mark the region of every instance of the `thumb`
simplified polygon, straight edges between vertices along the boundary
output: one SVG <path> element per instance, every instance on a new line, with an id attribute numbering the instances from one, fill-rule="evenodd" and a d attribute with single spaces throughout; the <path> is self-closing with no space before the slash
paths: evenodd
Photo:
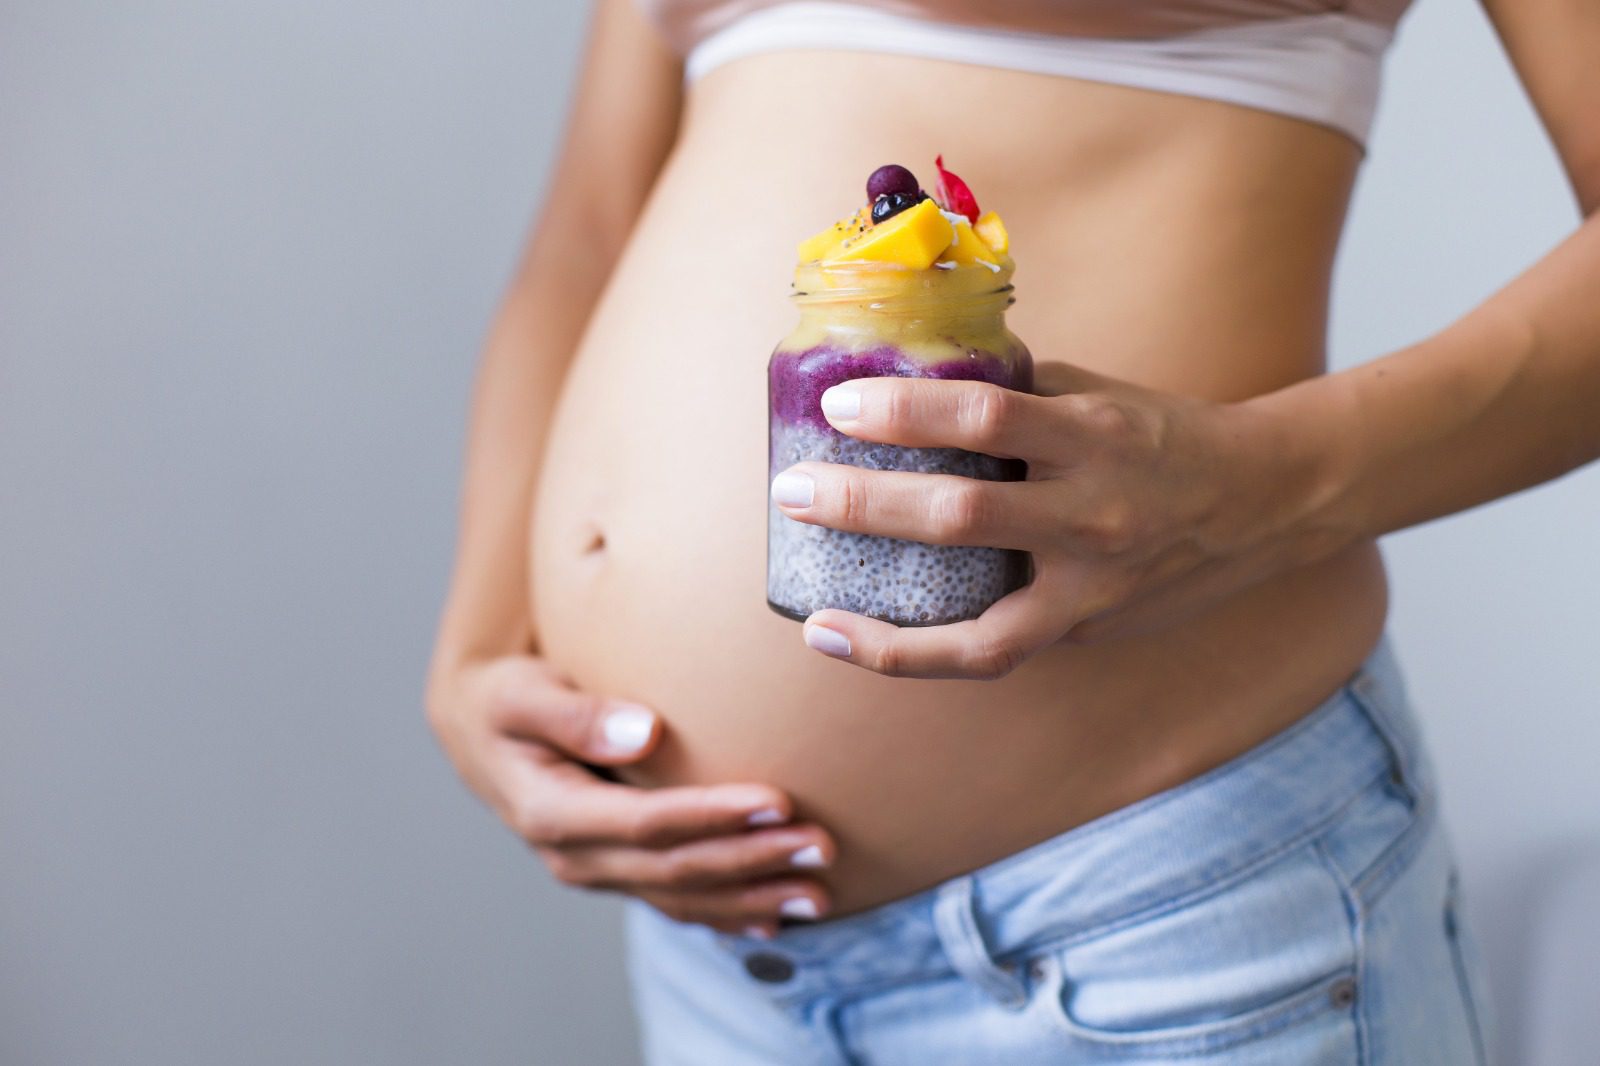
<path id="1" fill-rule="evenodd" d="M 640 760 L 657 746 L 662 732 L 661 720 L 652 709 L 635 702 L 586 693 L 561 680 L 538 659 L 518 658 L 498 662 L 489 685 L 490 711 L 494 727 L 502 734 L 545 744 L 575 758 L 600 765 L 622 765 Z"/>

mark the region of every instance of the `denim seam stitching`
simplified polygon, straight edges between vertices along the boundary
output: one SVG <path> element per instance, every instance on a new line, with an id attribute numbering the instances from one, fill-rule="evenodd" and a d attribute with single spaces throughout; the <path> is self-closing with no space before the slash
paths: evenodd
<path id="1" fill-rule="evenodd" d="M 1347 964 L 1270 1003 L 1262 1005 L 1230 1020 L 1150 1029 L 1142 1036 L 1140 1031 L 1100 1030 L 1073 1019 L 1062 1001 L 1051 1020 L 1074 1039 L 1120 1058 L 1145 1057 L 1154 1053 L 1169 1059 L 1211 1058 L 1221 1051 L 1270 1036 L 1307 1022 L 1329 1008 L 1328 993 L 1333 984 L 1355 973 L 1354 967 Z M 1065 971 L 1056 963 L 1059 980 L 1050 982 L 1050 995 L 1058 996 L 1066 990 Z"/>
<path id="2" fill-rule="evenodd" d="M 1387 748 L 1401 779 L 1401 787 L 1415 798 L 1419 798 L 1422 790 L 1418 787 L 1419 758 L 1416 750 L 1420 744 L 1419 729 L 1404 729 L 1403 713 L 1392 714 L 1384 698 L 1374 692 L 1375 680 L 1363 669 L 1349 685 L 1350 695 L 1371 722 Z"/>
<path id="3" fill-rule="evenodd" d="M 848 1001 L 838 999 L 829 1001 L 822 997 L 809 1006 L 809 1012 L 820 1017 L 814 1019 L 808 1027 L 822 1030 L 822 1034 L 815 1034 L 815 1041 L 825 1046 L 831 1043 L 829 1050 L 835 1052 L 838 1062 L 852 1066 L 862 1061 L 852 1047 L 844 1026 L 842 1016 Z"/>
<path id="4" fill-rule="evenodd" d="M 853 1004 L 887 992 L 920 984 L 952 979 L 966 980 L 964 976 L 952 966 L 945 965 L 932 969 L 915 971 L 838 988 L 814 989 L 793 992 L 780 998 L 795 1010 L 814 1010 L 826 1000 L 831 1004 L 829 1009 L 837 1013 Z"/>
<path id="5" fill-rule="evenodd" d="M 1448 882 L 1445 911 L 1450 923 L 1445 932 L 1458 989 L 1468 1021 L 1477 1066 L 1484 1066 L 1487 1062 L 1487 1051 L 1483 1028 L 1479 1015 L 1474 984 L 1470 977 L 1458 926 L 1459 917 L 1459 872 L 1452 866 Z"/>
<path id="6" fill-rule="evenodd" d="M 1419 796 L 1410 825 L 1358 876 L 1352 880 L 1352 886 L 1368 909 L 1375 905 L 1415 858 L 1426 842 L 1427 834 L 1435 819 L 1437 806 L 1431 793 L 1424 793 Z"/>
<path id="7" fill-rule="evenodd" d="M 1223 1021 L 1210 1031 L 1182 1033 L 1176 1030 L 1142 1039 L 1133 1034 L 1101 1033 L 1069 1017 L 1064 1025 L 1072 1036 L 1112 1051 L 1120 1057 L 1149 1054 L 1159 1049 L 1163 1056 L 1176 1059 L 1200 1058 L 1292 1027 L 1316 1016 L 1322 1008 L 1316 1007 L 1318 996 L 1341 978 L 1352 975 L 1357 979 L 1358 1000 L 1352 1015 L 1358 1066 L 1368 1066 L 1368 1038 L 1363 1022 L 1365 967 L 1362 908 L 1346 879 L 1322 843 L 1329 830 L 1325 828 L 1310 841 L 1310 850 L 1338 891 L 1351 932 L 1352 960 L 1300 989 L 1250 1012 L 1258 1017 Z M 1061 991 L 1065 991 L 1065 972 L 1058 961 L 1054 964 L 1061 973 Z M 1064 941 L 1038 950 L 1052 952 L 1065 945 Z M 1207 897 L 1203 895 L 1184 904 L 1190 907 Z M 1167 911 L 1148 916 L 1159 917 Z"/>
<path id="8" fill-rule="evenodd" d="M 1328 849 L 1325 834 L 1314 843 L 1314 850 L 1339 889 L 1350 925 L 1356 980 L 1356 999 L 1352 1012 L 1352 1020 L 1355 1033 L 1357 1066 L 1368 1066 L 1370 1059 L 1370 1034 L 1366 1007 L 1368 976 L 1365 930 L 1366 912 L 1361 900 Z"/>
<path id="9" fill-rule="evenodd" d="M 1043 933 L 995 956 L 997 961 L 1025 954 L 1053 950 L 1113 933 L 1144 921 L 1176 913 L 1229 889 L 1318 838 L 1349 809 L 1369 786 L 1369 782 L 1357 789 L 1305 828 L 1239 865 L 1210 876 L 1197 875 L 1189 879 L 1199 883 L 1115 917 L 1097 921 L 1078 929 L 1062 933 Z"/>

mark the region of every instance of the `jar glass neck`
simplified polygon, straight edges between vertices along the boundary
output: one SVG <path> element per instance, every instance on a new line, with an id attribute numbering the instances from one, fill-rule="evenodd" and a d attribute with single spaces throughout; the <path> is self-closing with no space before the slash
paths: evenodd
<path id="1" fill-rule="evenodd" d="M 863 263 L 835 265 L 806 264 L 796 269 L 792 297 L 805 324 L 829 323 L 848 328 L 916 329 L 920 324 L 929 327 L 1000 328 L 1006 308 L 1014 301 L 1009 262 L 997 272 L 975 264 L 949 269 L 914 270 L 885 264 Z"/>

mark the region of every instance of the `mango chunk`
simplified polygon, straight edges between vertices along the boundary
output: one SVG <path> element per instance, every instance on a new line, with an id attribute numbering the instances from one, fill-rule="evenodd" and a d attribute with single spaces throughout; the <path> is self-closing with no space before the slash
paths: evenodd
<path id="1" fill-rule="evenodd" d="M 970 265 L 978 262 L 997 263 L 998 259 L 986 243 L 979 238 L 970 224 L 963 220 L 953 226 L 954 236 L 952 242 L 940 258 L 965 265 Z"/>
<path id="2" fill-rule="evenodd" d="M 1009 235 L 999 215 L 992 210 L 981 214 L 973 228 L 976 233 L 996 256 L 1005 256 L 1009 249 Z"/>
<path id="3" fill-rule="evenodd" d="M 1005 231 L 1005 222 L 1000 221 L 1000 216 L 992 211 L 984 211 L 973 225 L 973 229 L 992 252 L 1000 256 L 1011 250 L 1011 234 Z"/>
<path id="4" fill-rule="evenodd" d="M 826 229 L 801 242 L 798 247 L 799 262 L 808 262 L 828 258 L 840 247 L 844 240 L 857 235 L 860 230 L 871 226 L 870 207 L 863 207 L 855 215 L 837 222 Z"/>
<path id="5" fill-rule="evenodd" d="M 915 269 L 927 269 L 950 244 L 954 237 L 953 228 L 948 220 L 942 215 L 936 202 L 929 198 L 847 240 L 827 258 L 832 261 L 850 261 L 861 260 L 897 263 Z"/>

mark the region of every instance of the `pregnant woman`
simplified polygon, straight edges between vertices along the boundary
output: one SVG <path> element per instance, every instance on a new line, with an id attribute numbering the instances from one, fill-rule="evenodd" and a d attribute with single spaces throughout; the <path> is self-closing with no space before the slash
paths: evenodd
<path id="1" fill-rule="evenodd" d="M 1335 375 L 1323 374 L 1330 271 L 1401 0 L 911 0 L 896 4 L 600 0 L 550 193 L 486 345 L 473 414 L 457 567 L 430 674 L 429 718 L 468 784 L 568 883 L 627 893 L 635 999 L 650 1063 L 1481 1063 L 1489 1019 L 1428 760 L 1384 632 L 1387 584 L 1375 537 L 1541 483 L 1600 455 L 1600 67 L 1600 19 L 1576 0 L 1486 0 L 1490 15 L 1559 150 L 1588 222 L 1473 313 L 1415 344 Z M 1003 483 L 803 462 L 778 475 L 781 520 L 941 544 L 1005 546 L 1030 553 L 1033 580 L 972 621 L 904 628 L 834 608 L 786 619 L 765 604 L 768 353 L 795 323 L 787 293 L 796 240 L 861 203 L 863 178 L 882 163 L 924 168 L 937 151 L 1007 220 L 1018 274 L 1009 324 L 1035 354 L 1032 394 L 975 382 L 866 378 L 826 413 L 835 430 L 859 440 L 968 449 L 1027 462 L 1026 481 Z"/>

